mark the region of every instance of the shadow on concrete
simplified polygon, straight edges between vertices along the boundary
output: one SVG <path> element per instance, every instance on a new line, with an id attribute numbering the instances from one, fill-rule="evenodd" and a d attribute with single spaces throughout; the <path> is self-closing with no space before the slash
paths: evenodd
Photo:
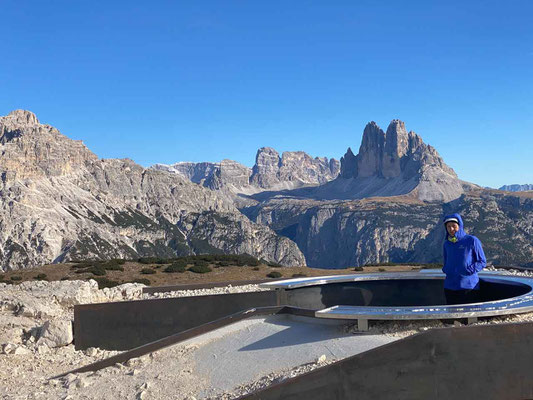
<path id="1" fill-rule="evenodd" d="M 267 318 L 265 322 L 273 325 L 286 326 L 286 328 L 254 342 L 239 349 L 238 351 L 249 351 L 293 346 L 305 344 L 322 342 L 354 335 L 343 331 L 341 324 L 311 323 L 299 321 L 287 318 L 282 319 L 278 318 Z"/>

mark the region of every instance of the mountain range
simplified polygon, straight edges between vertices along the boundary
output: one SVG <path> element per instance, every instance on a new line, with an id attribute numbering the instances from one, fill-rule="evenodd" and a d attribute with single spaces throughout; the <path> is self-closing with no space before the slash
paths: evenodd
<path id="1" fill-rule="evenodd" d="M 384 132 L 374 121 L 366 125 L 357 155 L 349 148 L 340 160 L 314 157 L 300 151 L 279 153 L 275 149 L 265 147 L 258 150 L 252 169 L 229 159 L 214 163 L 179 162 L 171 165 L 157 164 L 147 169 L 128 159 L 100 159 L 79 141 L 71 140 L 49 125 L 41 124 L 32 112 L 17 110 L 0 119 L 0 267 L 5 270 L 30 267 L 45 263 L 83 259 L 132 258 L 143 256 L 169 257 L 190 254 L 213 253 L 249 254 L 279 264 L 331 268 L 340 268 L 380 262 L 439 262 L 444 231 L 439 221 L 443 214 L 456 210 L 464 215 L 466 230 L 481 238 L 490 262 L 502 265 L 530 265 L 533 259 L 533 195 L 528 192 L 509 192 L 486 189 L 460 179 L 432 146 L 425 144 L 419 135 L 406 129 L 403 121 L 393 120 Z"/>
<path id="2" fill-rule="evenodd" d="M 523 191 L 533 191 L 533 184 L 522 184 L 524 185 L 516 184 L 513 184 L 509 185 L 505 185 L 499 188 L 499 190 L 506 191 L 516 192 Z"/>
<path id="3" fill-rule="evenodd" d="M 176 174 L 144 168 L 128 159 L 100 159 L 80 142 L 69 139 L 52 126 L 40 124 L 36 116 L 29 111 L 17 110 L 0 119 L 0 267 L 5 270 L 31 267 L 46 263 L 85 259 L 134 258 L 145 256 L 169 257 L 210 252 L 241 254 L 246 253 L 265 260 L 286 265 L 305 265 L 305 258 L 291 239 L 278 235 L 267 226 L 251 222 L 223 197 Z"/>

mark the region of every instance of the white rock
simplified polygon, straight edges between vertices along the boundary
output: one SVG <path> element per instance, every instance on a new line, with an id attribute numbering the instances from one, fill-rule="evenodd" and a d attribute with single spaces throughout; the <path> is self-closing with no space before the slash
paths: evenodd
<path id="1" fill-rule="evenodd" d="M 90 357 L 94 357 L 98 354 L 98 350 L 94 347 L 90 347 L 85 350 L 85 354 Z"/>
<path id="2" fill-rule="evenodd" d="M 37 344 L 36 351 L 39 354 L 45 354 L 49 352 L 50 350 L 50 348 L 44 343 L 42 343 L 38 345 Z"/>
<path id="3" fill-rule="evenodd" d="M 3 352 L 6 354 L 10 354 L 14 353 L 15 350 L 17 346 L 15 344 L 11 343 L 6 343 L 8 344 L 4 344 L 3 348 Z"/>
<path id="4" fill-rule="evenodd" d="M 41 335 L 37 342 L 37 345 L 41 344 L 45 344 L 52 348 L 56 347 L 65 346 L 69 344 L 73 341 L 73 337 L 72 324 L 70 320 L 53 320 L 45 322 L 41 330 Z"/>
<path id="5" fill-rule="evenodd" d="M 138 393 L 137 398 L 138 400 L 142 400 L 147 399 L 147 393 L 146 391 L 142 391 Z"/>
<path id="6" fill-rule="evenodd" d="M 33 353 L 28 349 L 22 346 L 17 346 L 13 352 L 13 354 L 18 355 L 28 355 Z"/>
<path id="7" fill-rule="evenodd" d="M 316 362 L 320 364 L 326 362 L 326 355 L 322 355 L 319 357 L 318 358 Z"/>

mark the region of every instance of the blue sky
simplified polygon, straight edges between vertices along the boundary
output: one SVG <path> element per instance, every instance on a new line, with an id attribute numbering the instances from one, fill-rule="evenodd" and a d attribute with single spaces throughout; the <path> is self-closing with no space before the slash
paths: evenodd
<path id="1" fill-rule="evenodd" d="M 229 157 L 251 167 L 258 147 L 269 146 L 281 151 L 303 150 L 312 155 L 340 158 L 349 146 L 357 152 L 365 124 L 374 119 L 384 130 L 394 117 L 402 120 L 437 150 L 462 179 L 494 188 L 511 183 L 533 183 L 532 153 L 533 145 L 533 28 L 530 19 L 533 14 L 533 1 L 112 1 L 28 1 L 0 0 L 2 61 L 0 65 L 0 116 L 20 107 L 35 112 L 41 121 L 56 126 L 64 135 L 81 140 L 101 158 L 130 158 L 144 166 L 181 161 L 217 161 Z"/>

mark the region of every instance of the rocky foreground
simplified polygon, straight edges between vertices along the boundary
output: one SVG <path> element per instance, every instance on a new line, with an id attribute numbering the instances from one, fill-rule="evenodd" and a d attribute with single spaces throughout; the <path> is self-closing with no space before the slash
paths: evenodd
<path id="1" fill-rule="evenodd" d="M 132 300 L 155 297 L 141 292 L 142 284 L 128 284 L 99 290 L 95 281 L 60 281 L 54 282 L 36 281 L 13 285 L 0 284 L 0 397 L 6 399 L 107 399 L 112 394 L 113 398 L 124 399 L 138 398 L 177 399 L 189 399 L 200 398 L 199 393 L 215 393 L 214 398 L 233 398 L 283 379 L 300 374 L 335 360 L 320 357 L 314 362 L 286 370 L 279 370 L 252 382 L 244 382 L 232 391 L 222 394 L 216 392 L 216 388 L 209 388 L 203 376 L 194 371 L 194 354 L 198 347 L 195 343 L 190 341 L 93 373 L 70 374 L 58 379 L 50 379 L 55 376 L 108 357 L 118 353 L 92 348 L 82 351 L 74 350 L 72 329 L 73 307 L 77 304 Z M 438 321 L 429 322 L 420 321 L 416 322 L 374 323 L 369 332 L 376 335 L 405 336 L 429 329 L 444 326 Z M 155 295 L 156 297 L 185 296 L 260 290 L 256 285 L 248 285 L 240 287 L 227 287 L 203 290 L 174 292 Z M 482 321 L 481 324 L 492 323 L 533 321 L 533 313 Z M 358 332 L 352 325 L 343 326 L 344 332 Z"/>

